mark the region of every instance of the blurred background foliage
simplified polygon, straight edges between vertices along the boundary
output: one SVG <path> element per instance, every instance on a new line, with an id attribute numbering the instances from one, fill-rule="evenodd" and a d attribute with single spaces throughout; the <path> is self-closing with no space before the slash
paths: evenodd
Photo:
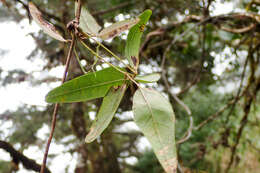
<path id="1" fill-rule="evenodd" d="M 249 173 L 260 172 L 260 65 L 259 47 L 260 43 L 260 2 L 256 0 L 244 0 L 228 1 L 233 3 L 235 12 L 215 15 L 216 2 L 212 0 L 121 0 L 85 0 L 84 3 L 95 17 L 100 25 L 118 21 L 120 17 L 126 18 L 135 17 L 146 9 L 151 9 L 153 14 L 146 28 L 140 52 L 140 73 L 162 72 L 166 80 L 160 80 L 158 84 L 148 85 L 162 92 L 170 99 L 176 115 L 176 141 L 182 139 L 187 133 L 187 129 L 191 129 L 186 141 L 178 144 L 179 172 L 238 172 Z M 83 142 L 93 119 L 101 101 L 97 100 L 85 103 L 63 104 L 60 109 L 54 138 L 54 142 L 65 147 L 67 153 L 73 155 L 77 162 L 74 172 L 79 173 L 159 173 L 163 171 L 152 151 L 148 148 L 141 150 L 142 140 L 142 134 L 137 130 L 130 130 L 126 127 L 133 122 L 129 113 L 132 105 L 130 97 L 134 91 L 129 88 L 116 116 L 104 134 L 96 141 L 87 145 Z M 43 149 L 46 142 L 46 136 L 39 138 L 36 133 L 44 126 L 50 126 L 53 105 L 42 107 L 22 105 L 15 111 L 6 111 L 0 115 L 1 124 L 10 120 L 13 125 L 6 134 L 0 136 L 0 147 L 11 155 L 12 160 L 8 162 L 0 160 L 0 172 L 6 173 L 19 170 L 19 164 L 23 164 L 28 170 L 35 170 L 32 165 L 26 167 L 20 157 L 14 154 L 17 152 L 21 153 L 30 147 L 36 146 Z M 68 46 L 51 38 L 40 31 L 29 34 L 35 41 L 36 47 L 27 58 L 33 61 L 40 56 L 46 63 L 44 68 L 49 70 L 60 65 L 64 65 Z M 70 37 L 66 29 L 66 24 L 73 19 L 74 11 L 74 0 L 34 0 L 33 2 L 39 7 L 46 19 L 52 22 L 66 38 Z M 0 9 L 0 22 L 13 21 L 18 23 L 23 20 L 31 21 L 28 12 L 28 0 L 3 0 Z M 11 84 L 29 81 L 34 85 L 57 82 L 59 78 L 50 77 L 40 80 L 21 70 L 8 71 L 8 75 L 4 77 L 0 74 L 1 86 L 7 87 Z M 119 37 L 115 37 L 111 42 L 102 42 L 120 57 L 124 56 L 126 32 Z M 78 44 L 77 49 L 81 59 L 86 62 L 86 69 L 90 69 L 95 57 Z M 83 74 L 74 59 L 70 68 L 69 79 Z M 190 126 L 190 118 L 185 110 L 174 99 L 175 94 L 190 108 L 193 125 Z M 107 53 L 100 50 L 101 56 L 110 57 Z M 56 155 L 50 155 L 50 162 Z M 97 45 L 89 42 L 94 49 Z M 11 150 L 10 146 L 15 146 L 15 151 Z M 118 63 L 109 58 L 112 63 Z M 165 64 L 161 63 L 165 57 Z M 101 66 L 99 61 L 96 66 Z"/>

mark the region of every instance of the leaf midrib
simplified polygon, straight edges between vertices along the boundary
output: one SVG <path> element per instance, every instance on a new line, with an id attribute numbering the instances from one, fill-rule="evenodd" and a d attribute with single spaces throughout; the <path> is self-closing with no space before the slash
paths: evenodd
<path id="1" fill-rule="evenodd" d="M 120 94 L 116 96 L 118 97 L 116 98 L 120 98 L 118 99 L 112 99 L 114 104 L 112 105 L 114 105 L 113 108 L 110 108 L 113 110 L 112 114 L 114 115 L 116 112 L 119 105 L 118 106 L 114 106 L 117 104 L 115 103 L 121 102 L 123 95 L 125 91 L 125 90 L 124 88 L 120 88 Z M 96 125 L 97 129 L 89 138 L 90 138 L 89 140 L 93 139 L 93 137 L 95 137 L 100 131 L 101 128 L 102 130 L 102 126 L 97 127 Z M 101 124 L 106 122 L 106 119 L 105 119 L 101 121 Z"/>
<path id="2" fill-rule="evenodd" d="M 163 145 L 161 137 L 159 131 L 158 133 L 158 128 L 157 128 L 154 126 L 158 126 L 155 120 L 154 119 L 154 115 L 150 105 L 145 96 L 143 92 L 142 93 L 142 89 L 140 89 L 142 95 L 145 101 L 148 106 L 149 110 L 150 111 L 152 116 L 151 117 L 153 126 L 155 127 L 154 130 L 155 128 L 155 132 L 159 138 L 159 141 L 161 145 Z"/>
<path id="3" fill-rule="evenodd" d="M 97 87 L 104 85 L 104 86 L 110 84 L 117 82 L 123 81 L 126 79 L 118 79 L 120 80 L 115 80 L 101 83 L 89 86 L 83 87 L 78 89 L 72 90 L 68 92 L 61 94 L 54 94 L 48 97 L 47 95 L 47 99 L 50 99 L 54 97 L 58 97 L 60 96 L 69 94 L 79 92 L 77 91 L 83 90 L 88 88 L 92 88 Z"/>

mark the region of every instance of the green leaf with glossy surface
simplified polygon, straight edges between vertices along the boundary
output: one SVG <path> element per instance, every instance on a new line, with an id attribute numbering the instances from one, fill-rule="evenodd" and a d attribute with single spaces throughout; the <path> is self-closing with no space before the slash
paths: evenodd
<path id="1" fill-rule="evenodd" d="M 126 83 L 118 88 L 112 87 L 111 88 L 108 93 L 104 98 L 101 106 L 98 113 L 95 121 L 92 125 L 88 134 L 85 139 L 86 143 L 89 143 L 93 141 L 99 136 L 102 134 L 102 133 L 107 127 L 111 121 L 114 115 L 117 110 L 120 103 L 123 97 L 127 87 Z"/>
<path id="2" fill-rule="evenodd" d="M 152 11 L 150 10 L 145 10 L 139 17 L 140 21 L 134 26 L 130 29 L 127 39 L 125 51 L 125 55 L 127 59 L 132 67 L 136 67 L 139 63 L 139 51 L 141 39 L 143 32 L 144 28 L 150 17 L 152 13 Z"/>
<path id="3" fill-rule="evenodd" d="M 152 73 L 150 74 L 140 76 L 142 75 L 140 75 L 136 76 L 135 79 L 137 81 L 143 83 L 150 83 L 157 82 L 160 78 L 161 77 L 159 73 Z"/>
<path id="4" fill-rule="evenodd" d="M 116 86 L 121 85 L 125 82 L 125 78 L 124 74 L 123 74 L 117 70 L 111 67 L 95 72 L 86 74 L 71 80 L 56 88 L 49 92 L 46 97 L 46 101 L 50 103 L 61 103 L 78 102 L 90 100 L 98 98 L 103 97 L 107 94 L 108 91 L 111 86 Z"/>
<path id="5" fill-rule="evenodd" d="M 175 141 L 175 118 L 173 110 L 171 105 L 168 100 L 155 90 L 151 89 L 141 88 L 143 89 L 138 89 L 134 95 L 133 104 L 134 120 L 151 144 L 154 151 L 159 161 L 167 173 L 175 173 L 177 166 L 177 159 Z"/>
<path id="6" fill-rule="evenodd" d="M 101 27 L 99 25 L 96 21 L 94 17 L 90 14 L 86 8 L 87 7 L 82 6 L 81 11 L 80 21 L 79 26 L 82 30 L 84 32 L 88 34 L 90 34 L 94 36 L 97 36 L 99 31 L 100 31 Z M 78 3 L 76 2 L 75 2 L 75 13 L 77 10 Z"/>

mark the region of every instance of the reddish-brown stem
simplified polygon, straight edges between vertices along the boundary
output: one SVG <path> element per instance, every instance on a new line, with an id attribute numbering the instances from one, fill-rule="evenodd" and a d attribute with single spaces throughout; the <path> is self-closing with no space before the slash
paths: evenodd
<path id="1" fill-rule="evenodd" d="M 54 109 L 52 117 L 52 121 L 51 130 L 47 143 L 46 147 L 42 164 L 40 173 L 44 173 L 44 172 L 46 165 L 48 154 L 50 146 L 53 136 L 56 124 L 57 115 L 58 111 L 59 105 L 60 104 L 56 103 Z M 76 41 L 76 37 L 74 33 L 72 35 L 72 39 L 69 50 L 67 57 L 66 62 L 65 68 L 62 80 L 62 85 L 65 81 L 67 76 L 67 71 L 68 73 L 69 66 L 72 56 L 74 46 Z M 79 24 L 81 9 L 81 0 L 78 0 L 78 5 L 76 14 L 75 19 L 77 24 Z"/>
<path id="2" fill-rule="evenodd" d="M 56 120 L 58 111 L 59 105 L 60 104 L 56 103 L 54 109 L 52 117 L 51 131 L 49 136 L 45 150 L 44 156 L 42 164 L 40 173 L 44 173 L 44 172 L 46 165 L 48 154 L 50 146 L 53 136 L 56 124 Z M 75 43 L 75 36 L 73 33 L 72 38 L 72 40 L 70 46 L 67 58 L 64 72 L 62 80 L 62 85 L 65 81 L 67 76 L 67 74 L 69 67 L 70 61 L 72 57 L 73 48 Z"/>

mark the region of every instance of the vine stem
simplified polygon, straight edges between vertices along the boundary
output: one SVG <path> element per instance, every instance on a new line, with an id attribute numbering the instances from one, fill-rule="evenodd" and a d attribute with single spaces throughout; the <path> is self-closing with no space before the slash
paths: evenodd
<path id="1" fill-rule="evenodd" d="M 102 43 L 91 37 L 89 37 L 93 40 L 99 45 L 103 48 L 109 53 L 113 56 L 119 61 L 121 62 L 130 70 L 135 74 L 137 74 L 135 70 L 130 66 L 124 63 L 123 60 L 116 55 L 111 51 L 104 45 Z"/>
<path id="2" fill-rule="evenodd" d="M 124 65 L 135 74 L 137 74 L 136 70 L 135 70 L 130 66 L 123 62 L 123 60 L 114 53 L 107 48 L 107 47 L 97 40 L 95 39 L 90 35 L 86 33 L 82 32 L 81 32 L 85 37 L 90 39 L 94 41 L 95 42 L 104 49 L 110 54 Z"/>
<path id="3" fill-rule="evenodd" d="M 56 103 L 54 109 L 52 117 L 51 130 L 47 143 L 45 150 L 44 156 L 42 164 L 40 173 L 44 173 L 44 172 L 46 165 L 48 154 L 50 146 L 53 136 L 56 124 L 57 115 L 59 107 L 59 105 L 60 104 Z M 73 33 L 72 39 L 69 50 L 67 57 L 65 68 L 62 80 L 62 85 L 65 81 L 67 76 L 67 74 L 69 67 L 70 61 L 72 57 L 73 48 L 75 43 L 75 36 Z"/>
<path id="4" fill-rule="evenodd" d="M 141 86 L 128 74 L 129 73 L 123 71 L 119 68 L 111 63 L 107 61 L 99 55 L 86 44 L 85 45 L 84 41 L 80 40 L 81 44 L 86 48 L 94 55 L 98 58 L 102 60 L 102 61 L 106 63 L 118 71 L 122 73 L 127 76 L 129 80 L 130 80 L 134 83 L 139 87 Z"/>
<path id="5" fill-rule="evenodd" d="M 79 56 L 76 50 L 75 46 L 74 45 L 74 50 L 73 50 L 76 58 L 81 69 L 84 74 L 88 73 L 87 72 L 84 68 L 82 64 L 81 63 Z"/>
<path id="6" fill-rule="evenodd" d="M 45 150 L 44 156 L 41 168 L 40 173 L 44 173 L 46 168 L 46 164 L 48 156 L 48 154 L 50 146 L 53 136 L 56 124 L 57 115 L 59 107 L 59 105 L 57 102 L 54 107 L 54 109 L 52 117 L 51 130 L 47 143 Z M 61 83 L 63 84 L 65 82 L 67 75 L 71 59 L 72 59 L 73 49 L 75 44 L 76 38 L 75 33 L 73 33 L 72 36 L 71 44 L 70 45 L 68 55 L 67 55 L 65 68 L 63 76 Z M 80 17 L 81 11 L 81 0 L 78 0 L 78 5 L 76 14 L 75 19 L 76 23 L 79 24 Z"/>

